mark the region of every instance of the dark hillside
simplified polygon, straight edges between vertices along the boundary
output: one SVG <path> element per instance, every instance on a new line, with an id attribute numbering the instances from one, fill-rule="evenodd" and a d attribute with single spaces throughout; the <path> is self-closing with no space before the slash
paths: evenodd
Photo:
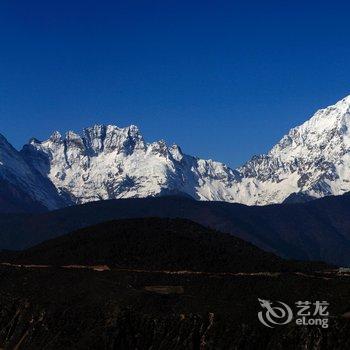
<path id="1" fill-rule="evenodd" d="M 211 272 L 265 272 L 301 270 L 326 267 L 322 264 L 306 264 L 284 260 L 271 253 L 265 252 L 247 242 L 228 234 L 221 233 L 184 219 L 172 219 L 146 218 L 144 219 L 131 219 L 108 222 L 82 229 L 66 235 L 47 241 L 27 250 L 20 252 L 14 257 L 9 253 L 2 255 L 2 261 L 14 261 L 22 264 L 44 264 L 57 266 L 70 265 L 93 265 L 106 264 L 113 267 L 132 269 L 157 270 L 185 270 Z"/>
<path id="2" fill-rule="evenodd" d="M 272 205 L 261 207 L 250 207 L 244 205 L 220 202 L 201 202 L 181 197 L 168 197 L 114 200 L 95 202 L 40 214 L 0 214 L 0 249 L 21 249 L 30 247 L 48 239 L 71 232 L 78 229 L 107 221 L 127 218 L 156 217 L 185 218 L 220 231 L 229 233 L 248 241 L 265 250 L 271 251 L 283 257 L 304 260 L 321 260 L 340 265 L 350 265 L 350 195 L 328 197 L 304 203 Z"/>

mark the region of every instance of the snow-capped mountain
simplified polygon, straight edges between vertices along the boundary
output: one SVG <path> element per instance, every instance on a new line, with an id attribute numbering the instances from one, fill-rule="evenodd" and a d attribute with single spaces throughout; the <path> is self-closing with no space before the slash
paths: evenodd
<path id="1" fill-rule="evenodd" d="M 48 179 L 44 177 L 28 164 L 20 153 L 9 144 L 5 137 L 0 134 L 0 207 L 1 211 L 32 211 L 50 209 L 54 209 L 68 204 L 58 194 L 56 189 Z"/>
<path id="2" fill-rule="evenodd" d="M 317 198 L 329 195 L 340 195 L 350 191 L 350 95 L 335 104 L 324 109 L 317 111 L 312 118 L 300 126 L 292 129 L 281 140 L 278 144 L 274 146 L 268 154 L 254 157 L 238 170 L 240 177 L 238 182 L 234 187 L 238 190 L 234 201 L 250 204 L 280 203 L 293 193 L 298 193 Z"/>
<path id="3" fill-rule="evenodd" d="M 44 176 L 47 176 L 61 193 L 68 196 L 76 203 L 83 203 L 96 200 L 115 198 L 142 197 L 181 193 L 187 194 L 196 199 L 233 201 L 229 189 L 235 177 L 235 172 L 223 164 L 209 160 L 198 159 L 184 154 L 178 145 L 169 146 L 163 141 L 146 143 L 136 126 L 121 128 L 111 125 L 96 125 L 84 130 L 82 136 L 70 131 L 63 137 L 56 131 L 48 140 L 41 142 L 33 139 L 23 148 L 22 153 L 30 164 Z"/>
<path id="4" fill-rule="evenodd" d="M 55 131 L 47 141 L 32 140 L 21 150 L 21 156 L 31 168 L 36 170 L 42 177 L 50 180 L 64 199 L 77 203 L 82 203 L 104 199 L 153 196 L 182 193 L 199 200 L 213 200 L 244 203 L 250 205 L 260 205 L 283 202 L 287 198 L 296 194 L 305 197 L 320 197 L 333 194 L 341 194 L 350 191 L 350 95 L 334 105 L 318 111 L 311 119 L 300 126 L 292 129 L 268 154 L 254 157 L 240 168 L 233 170 L 221 163 L 210 160 L 200 159 L 184 154 L 178 145 L 169 146 L 163 141 L 147 143 L 136 126 L 121 128 L 111 125 L 97 125 L 85 129 L 81 135 L 70 131 L 64 136 Z M 48 199 L 42 198 L 42 202 L 46 203 Z M 50 208 L 56 204 L 50 203 Z"/>

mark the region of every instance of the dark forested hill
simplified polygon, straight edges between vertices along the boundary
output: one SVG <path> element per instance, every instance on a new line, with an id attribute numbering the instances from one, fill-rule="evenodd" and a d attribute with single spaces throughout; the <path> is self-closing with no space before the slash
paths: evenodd
<path id="1" fill-rule="evenodd" d="M 177 271 L 186 270 L 208 272 L 242 272 L 281 271 L 302 270 L 316 268 L 324 268 L 324 264 L 299 263 L 282 259 L 271 253 L 266 252 L 242 240 L 231 235 L 215 231 L 185 219 L 145 218 L 143 219 L 129 219 L 107 222 L 79 230 L 74 232 L 42 243 L 34 247 L 13 255 L 9 254 L 2 255 L 2 261 L 10 261 L 22 264 L 44 264 L 56 266 L 71 265 L 91 265 L 106 264 L 112 267 L 131 269 L 156 270 L 168 270 Z"/>
<path id="2" fill-rule="evenodd" d="M 155 217 L 186 218 L 217 230 L 230 233 L 254 244 L 262 249 L 274 252 L 284 257 L 298 259 L 321 260 L 342 265 L 350 265 L 350 195 L 328 197 L 306 203 L 284 204 L 259 207 L 221 202 L 201 202 L 182 197 L 167 197 L 102 201 L 66 208 L 51 212 L 30 215 L 26 214 L 0 214 L 0 248 L 7 249 L 22 249 L 80 228 L 115 219 L 147 217 Z"/>

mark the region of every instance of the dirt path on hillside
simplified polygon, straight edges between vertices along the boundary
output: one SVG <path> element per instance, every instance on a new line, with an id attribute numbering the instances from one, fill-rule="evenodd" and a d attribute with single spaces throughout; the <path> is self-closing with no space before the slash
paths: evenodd
<path id="1" fill-rule="evenodd" d="M 157 273 L 175 275 L 193 275 L 216 276 L 235 276 L 240 277 L 240 276 L 263 277 L 261 276 L 274 278 L 282 275 L 284 273 L 278 272 L 236 272 L 238 273 L 230 272 L 206 272 L 202 271 L 180 270 L 176 271 L 166 270 L 151 270 L 139 269 L 117 268 L 111 268 L 106 265 L 81 265 L 76 264 L 72 265 L 66 265 L 60 266 L 60 268 L 67 269 L 81 269 L 92 270 L 98 272 L 112 271 L 117 272 L 147 273 Z M 302 277 L 313 278 L 320 278 L 325 280 L 329 280 L 335 277 L 340 276 L 334 271 L 327 271 L 323 272 L 319 271 L 321 272 L 315 273 L 294 272 L 291 274 L 297 275 Z M 50 265 L 37 264 L 15 264 L 11 263 L 3 262 L 0 266 L 12 267 L 17 268 L 40 269 L 53 268 L 57 266 Z"/>

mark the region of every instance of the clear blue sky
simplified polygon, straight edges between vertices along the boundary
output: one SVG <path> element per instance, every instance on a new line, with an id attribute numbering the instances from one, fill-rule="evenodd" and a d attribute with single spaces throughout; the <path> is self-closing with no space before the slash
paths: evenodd
<path id="1" fill-rule="evenodd" d="M 32 1 L 2 0 L 0 6 L 0 131 L 18 148 L 32 136 L 42 139 L 47 138 L 53 130 L 80 130 L 95 123 L 111 123 L 119 126 L 138 125 L 148 141 L 160 139 L 178 143 L 186 153 L 222 161 L 234 167 L 242 163 L 254 154 L 266 152 L 290 128 L 303 122 L 317 109 L 332 103 L 350 93 L 350 44 L 349 5 L 341 1 L 188 1 L 119 1 L 59 0 Z"/>

